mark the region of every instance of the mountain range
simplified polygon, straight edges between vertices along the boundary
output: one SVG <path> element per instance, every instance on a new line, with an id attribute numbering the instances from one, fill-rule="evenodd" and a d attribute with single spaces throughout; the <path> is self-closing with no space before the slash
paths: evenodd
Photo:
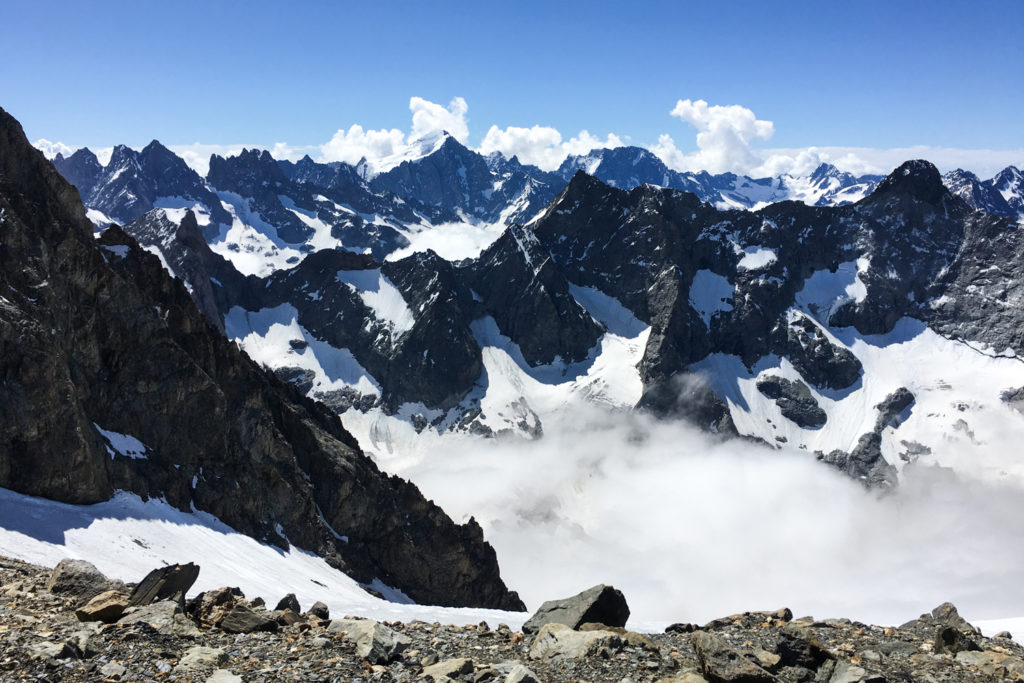
<path id="1" fill-rule="evenodd" d="M 556 408 L 579 400 L 685 417 L 715 431 L 814 451 L 818 458 L 874 485 L 892 485 L 902 464 L 930 451 L 929 439 L 958 423 L 942 413 L 942 429 L 905 424 L 922 392 L 894 379 L 857 347 L 879 337 L 963 339 L 1006 354 L 1021 351 L 1015 302 L 1020 281 L 1016 261 L 1024 182 L 1014 166 L 985 182 L 962 170 L 942 176 L 928 162 L 908 162 L 888 176 L 854 176 L 823 164 L 810 177 L 753 178 L 673 172 L 649 151 L 634 147 L 595 150 L 548 173 L 496 154 L 485 158 L 443 133 L 418 145 L 422 153 L 374 173 L 362 164 L 276 161 L 267 151 L 248 150 L 226 159 L 214 155 L 205 180 L 155 140 L 140 153 L 118 146 L 104 168 L 87 149 L 54 160 L 55 168 L 80 187 L 89 215 L 101 225 L 114 220 L 183 280 L 202 312 L 255 360 L 341 414 L 365 442 L 385 449 L 402 429 L 539 436 Z M 466 257 L 445 257 L 414 242 L 456 224 L 484 235 Z"/>

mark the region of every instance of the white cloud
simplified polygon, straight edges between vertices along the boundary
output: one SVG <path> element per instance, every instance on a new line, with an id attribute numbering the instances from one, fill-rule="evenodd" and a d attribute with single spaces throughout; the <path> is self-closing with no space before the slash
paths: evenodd
<path id="1" fill-rule="evenodd" d="M 502 129 L 492 124 L 477 151 L 485 155 L 500 151 L 507 159 L 516 156 L 522 163 L 535 165 L 544 170 L 550 171 L 555 169 L 570 155 L 583 155 L 596 148 L 611 148 L 624 145 L 623 140 L 619 136 L 610 133 L 603 140 L 584 130 L 574 137 L 564 142 L 560 132 L 552 127 L 535 125 L 529 128 L 512 126 Z"/>
<path id="2" fill-rule="evenodd" d="M 751 145 L 753 140 L 769 140 L 774 132 L 774 123 L 758 119 L 750 109 L 737 105 L 709 105 L 705 100 L 677 100 L 670 114 L 692 125 L 697 131 L 696 142 L 698 150 L 689 156 L 679 150 L 670 136 L 662 135 L 652 150 L 657 154 L 672 168 L 684 171 L 696 171 L 705 170 L 712 173 L 732 172 L 745 173 L 762 163 L 761 158 Z"/>
<path id="3" fill-rule="evenodd" d="M 353 124 L 347 131 L 339 129 L 331 139 L 321 147 L 321 156 L 323 161 L 340 161 L 351 164 L 357 164 L 362 158 L 377 159 L 394 155 L 406 147 L 404 134 L 398 129 L 365 130 L 359 124 Z"/>
<path id="4" fill-rule="evenodd" d="M 416 140 L 445 131 L 464 144 L 468 138 L 469 132 L 466 117 L 468 106 L 464 98 L 460 97 L 453 98 L 447 108 L 419 97 L 414 96 L 410 100 L 409 106 L 412 113 L 412 129 L 409 140 L 410 144 Z"/>
<path id="5" fill-rule="evenodd" d="M 820 163 L 829 163 L 842 170 L 855 174 L 887 174 L 906 160 L 922 158 L 931 161 L 943 172 L 964 168 L 973 171 L 983 179 L 990 178 L 1008 165 L 1020 165 L 1024 160 L 1024 150 L 987 150 L 920 146 L 884 149 L 857 147 L 817 146 L 798 148 L 757 149 L 752 144 L 759 140 L 769 140 L 774 132 L 774 123 L 757 118 L 752 110 L 738 105 L 721 106 L 709 105 L 705 100 L 678 100 L 670 114 L 692 125 L 697 131 L 696 140 L 697 152 L 687 153 L 680 149 L 670 134 L 663 134 L 648 148 L 673 170 L 697 172 L 703 170 L 713 173 L 732 172 L 759 178 L 787 174 L 798 176 L 808 176 Z"/>
<path id="6" fill-rule="evenodd" d="M 76 150 L 61 142 L 52 142 L 44 138 L 41 138 L 33 143 L 33 146 L 42 151 L 45 157 L 52 160 L 59 153 L 66 157 L 71 155 Z"/>

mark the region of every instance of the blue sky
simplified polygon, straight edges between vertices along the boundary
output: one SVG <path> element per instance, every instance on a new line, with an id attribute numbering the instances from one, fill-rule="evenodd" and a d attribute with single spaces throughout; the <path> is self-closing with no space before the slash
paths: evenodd
<path id="1" fill-rule="evenodd" d="M 756 146 L 790 148 L 817 146 L 884 148 L 922 146 L 1024 150 L 1024 2 L 700 2 L 326 2 L 62 2 L 5 0 L 0 15 L 0 41 L 9 57 L 0 66 L 0 105 L 21 120 L 29 137 L 100 147 L 122 142 L 137 147 L 156 137 L 167 143 L 322 145 L 341 127 L 410 129 L 409 97 L 416 96 L 442 104 L 461 96 L 468 105 L 468 144 L 479 145 L 490 126 L 554 126 L 566 139 L 584 129 L 602 138 L 610 133 L 635 144 L 652 145 L 668 133 L 683 152 L 696 149 L 694 127 L 669 113 L 679 99 L 705 100 L 712 105 L 742 105 L 760 119 L 774 122 L 774 134 Z"/>

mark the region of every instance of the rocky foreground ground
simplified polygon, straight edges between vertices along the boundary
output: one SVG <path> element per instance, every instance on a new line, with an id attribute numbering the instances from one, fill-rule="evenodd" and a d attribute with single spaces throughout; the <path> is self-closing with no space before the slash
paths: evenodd
<path id="1" fill-rule="evenodd" d="M 835 683 L 1002 681 L 1024 679 L 1024 649 L 1005 633 L 986 639 L 948 604 L 896 628 L 873 626 L 847 620 L 794 619 L 789 609 L 733 615 L 704 625 L 676 624 L 659 634 L 639 634 L 622 629 L 629 613 L 623 595 L 611 587 L 597 586 L 571 598 L 547 603 L 517 632 L 503 626 L 381 622 L 347 616 L 337 619 L 320 603 L 302 608 L 291 595 L 271 605 L 258 596 L 247 597 L 229 587 L 184 598 L 200 569 L 193 565 L 175 565 L 154 571 L 136 586 L 108 579 L 86 562 L 66 560 L 53 570 L 9 559 L 0 559 L 0 678 L 4 681 L 483 681 L 527 683 L 533 681 L 730 682 L 809 681 Z"/>

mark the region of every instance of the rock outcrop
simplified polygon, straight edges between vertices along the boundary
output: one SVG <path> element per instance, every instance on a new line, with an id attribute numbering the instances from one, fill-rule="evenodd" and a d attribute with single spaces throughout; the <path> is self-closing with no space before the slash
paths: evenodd
<path id="1" fill-rule="evenodd" d="M 170 277 L 157 260 L 115 225 L 95 239 L 78 194 L 28 142 L 16 120 L 0 110 L 0 378 L 0 486 L 69 503 L 90 503 L 108 499 L 116 488 L 148 497 L 162 496 L 177 508 L 206 510 L 244 534 L 283 547 L 291 543 L 318 553 L 362 582 L 378 578 L 420 602 L 522 609 L 522 602 L 501 583 L 494 553 L 475 522 L 457 526 L 410 483 L 381 473 L 327 408 L 303 397 L 252 362 L 199 312 L 182 283 Z"/>

